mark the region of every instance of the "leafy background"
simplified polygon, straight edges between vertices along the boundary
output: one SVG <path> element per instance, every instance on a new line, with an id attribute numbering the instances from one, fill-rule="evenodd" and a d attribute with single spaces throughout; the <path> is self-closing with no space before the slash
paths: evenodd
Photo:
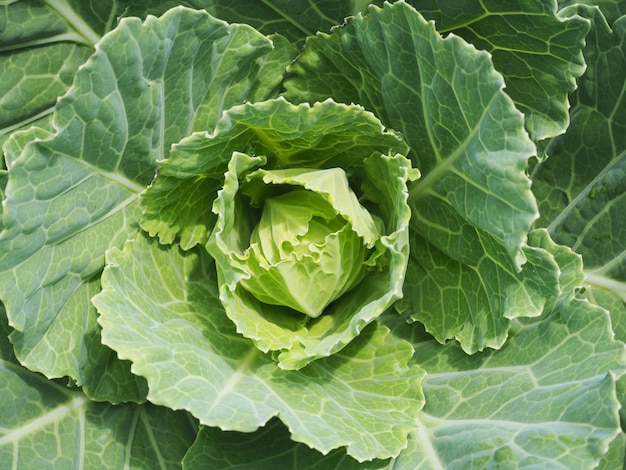
<path id="1" fill-rule="evenodd" d="M 459 50 L 472 59 L 491 87 L 475 98 L 497 97 L 501 115 L 513 120 L 503 140 L 515 137 L 516 178 L 531 188 L 538 206 L 513 233 L 475 218 L 476 208 L 459 206 L 445 182 L 455 171 L 436 172 L 448 155 L 474 148 L 406 129 L 401 124 L 415 121 L 392 115 L 396 108 L 382 92 L 384 80 L 396 80 L 398 90 L 412 73 L 413 53 L 387 77 L 384 63 L 367 62 L 371 51 L 400 42 L 391 35 L 382 38 L 356 20 L 329 35 L 310 40 L 308 51 L 335 51 L 335 75 L 327 61 L 323 73 L 297 73 L 308 64 L 305 53 L 291 69 L 294 76 L 285 96 L 294 99 L 298 79 L 309 100 L 331 96 L 365 105 L 387 125 L 406 132 L 417 168 L 436 185 L 424 187 L 433 209 L 419 213 L 428 222 L 441 208 L 457 236 L 436 245 L 439 235 L 414 220 L 415 244 L 429 255 L 414 261 L 412 273 L 430 272 L 431 279 L 409 278 L 406 310 L 429 327 L 429 333 L 393 313 L 383 320 L 395 336 L 411 343 L 416 350 L 413 361 L 427 372 L 423 384 L 426 405 L 410 433 L 409 445 L 395 460 L 359 464 L 340 448 L 324 456 L 290 439 L 283 424 L 275 419 L 253 433 L 240 433 L 201 426 L 186 412 L 174 412 L 149 404 L 107 404 L 90 400 L 143 401 L 147 392 L 144 382 L 129 373 L 129 364 L 117 361 L 114 351 L 91 353 L 82 346 L 60 366 L 57 358 L 19 341 L 27 320 L 15 299 L 15 271 L 5 269 L 29 227 L 14 228 L 11 210 L 42 212 L 29 190 L 40 186 L 30 179 L 39 172 L 41 181 L 59 181 L 37 165 L 37 150 L 49 147 L 63 153 L 75 135 L 59 147 L 58 127 L 69 126 L 73 92 L 57 104 L 104 34 L 117 26 L 121 17 L 162 13 L 179 2 L 136 2 L 20 1 L 0 3 L 0 143 L 12 136 L 2 151 L 14 181 L 7 191 L 20 204 L 4 203 L 1 288 L 13 329 L 3 322 L 1 372 L 7 393 L 0 394 L 1 460 L 28 467 L 41 461 L 68 462 L 131 462 L 144 468 L 196 467 L 217 461 L 235 468 L 262 464 L 271 469 L 287 461 L 298 468 L 405 468 L 420 460 L 423 468 L 551 464 L 555 466 L 617 468 L 624 460 L 624 434 L 618 434 L 617 397 L 626 400 L 626 383 L 619 380 L 616 393 L 610 369 L 619 374 L 624 364 L 623 346 L 612 338 L 626 340 L 626 288 L 624 200 L 625 189 L 624 20 L 626 2 L 587 1 L 588 6 L 566 6 L 572 2 L 515 2 L 502 12 L 498 2 L 464 2 L 459 11 L 453 2 L 410 2 L 448 38 L 444 42 L 433 30 L 407 13 L 396 33 L 416 28 L 432 49 L 428 58 L 438 57 L 442 71 Z M 265 34 L 279 33 L 299 46 L 314 30 L 330 33 L 333 26 L 366 7 L 365 2 L 210 2 L 185 2 L 228 21 L 249 23 Z M 488 297 L 490 293 L 473 287 L 494 276 L 502 280 L 495 292 L 514 292 L 504 303 L 512 309 L 497 334 L 491 330 L 481 345 L 474 334 L 465 344 L 457 326 L 428 324 L 410 293 L 474 292 Z M 99 259 L 91 254 L 79 260 L 79 284 L 87 293 L 76 303 L 84 313 L 61 322 L 58 329 L 36 327 L 32 338 L 49 337 L 52 347 L 64 331 L 80 332 L 73 342 L 101 349 L 95 311 L 88 301 L 98 291 L 104 251 L 133 237 L 139 229 L 129 222 L 130 231 L 101 245 Z M 155 159 L 134 165 L 130 196 L 134 200 L 155 170 Z M 522 125 L 541 149 L 526 184 L 521 178 L 534 146 L 523 137 Z M 444 75 L 440 90 L 450 90 L 464 104 L 463 87 Z M 273 57 L 285 65 L 294 57 L 285 40 Z M 500 78 L 488 69 L 487 55 L 473 50 L 455 36 L 491 53 Z M 516 269 L 525 257 L 527 269 L 543 272 L 537 286 L 526 287 L 535 276 Z M 451 116 L 434 116 L 427 129 L 456 122 Z M 69 383 L 83 385 L 81 391 L 67 386 L 67 379 L 47 379 L 23 365 L 52 377 L 70 376 Z M 162 154 L 187 131 L 156 145 Z M 55 277 L 65 276 L 64 254 L 53 248 L 61 265 Z M 276 96 L 281 77 L 276 77 L 264 96 Z M 469 357 L 464 351 L 503 345 L 500 351 L 485 350 Z M 106 369 L 112 379 L 89 385 L 90 377 L 101 377 Z M 430 162 L 424 148 L 434 148 L 442 158 Z M 504 277 L 483 266 L 491 260 L 503 270 Z M 482 303 L 478 297 L 460 309 L 471 312 Z M 463 256 L 475 243 L 481 247 L 472 260 Z M 98 70 L 98 54 L 82 68 Z M 551 238 L 581 254 L 581 258 L 551 242 Z M 12 416 L 18 402 L 29 415 Z M 409 95 L 413 103 L 424 104 L 424 96 Z M 41 190 L 53 194 L 60 189 L 53 185 Z M 424 81 L 438 98 L 434 81 Z M 165 405 L 177 407 L 172 398 L 161 399 Z M 469 450 L 463 457 L 454 450 L 460 446 Z M 5 170 L 0 173 L 3 189 L 8 178 Z M 531 226 L 544 229 L 525 237 Z M 106 55 L 107 43 L 102 42 L 100 55 Z M 30 253 L 31 242 L 18 247 Z M 526 115 L 523 122 L 513 105 Z M 56 242 L 69 234 L 46 239 Z M 543 306 L 532 299 L 549 299 Z M 252 450 L 242 457 L 240 447 Z M 248 31 L 260 43 L 266 40 Z"/>

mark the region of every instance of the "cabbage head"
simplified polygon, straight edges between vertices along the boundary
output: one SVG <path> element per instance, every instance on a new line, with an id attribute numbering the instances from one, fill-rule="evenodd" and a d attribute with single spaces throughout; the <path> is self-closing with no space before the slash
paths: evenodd
<path id="1" fill-rule="evenodd" d="M 338 352 L 402 296 L 402 288 L 409 253 L 407 183 L 419 176 L 406 156 L 407 148 L 400 135 L 384 129 L 376 117 L 359 106 L 336 103 L 330 100 L 312 105 L 294 105 L 281 98 L 258 103 L 239 105 L 226 111 L 213 132 L 196 133 L 179 143 L 162 165 L 158 178 L 144 196 L 144 205 L 155 210 L 146 220 L 155 221 L 157 212 L 166 220 L 161 225 L 150 222 L 143 227 L 166 242 L 179 235 L 182 247 L 202 243 L 216 262 L 220 299 L 229 318 L 234 322 L 239 333 L 252 340 L 262 352 L 270 351 L 283 369 L 299 369 L 314 360 Z M 171 202 L 170 210 L 159 205 L 174 189 L 189 195 L 187 203 Z M 202 214 L 203 220 L 189 225 L 190 214 Z M 211 215 L 201 207 L 212 207 Z"/>

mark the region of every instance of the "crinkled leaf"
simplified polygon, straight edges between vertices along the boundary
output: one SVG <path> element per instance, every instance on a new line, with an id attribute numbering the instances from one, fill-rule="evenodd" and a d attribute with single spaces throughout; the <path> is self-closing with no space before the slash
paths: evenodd
<path id="1" fill-rule="evenodd" d="M 405 282 L 406 302 L 413 306 L 412 319 L 422 322 L 426 328 L 438 341 L 443 342 L 450 338 L 458 339 L 466 353 L 472 353 L 485 347 L 498 348 L 506 341 L 510 319 L 520 317 L 536 317 L 546 310 L 550 309 L 563 293 L 570 294 L 583 283 L 582 270 L 581 260 L 566 248 L 555 244 L 544 229 L 530 232 L 528 245 L 524 248 L 528 262 L 517 272 L 507 256 L 502 253 L 498 256 L 498 247 L 487 234 L 479 232 L 467 225 L 461 225 L 464 229 L 458 234 L 453 233 L 440 250 L 425 243 L 418 235 L 411 239 L 411 251 L 419 255 L 411 257 Z M 454 214 L 442 212 L 441 220 L 452 219 Z M 452 256 L 446 246 L 456 246 L 458 251 Z M 492 247 L 487 249 L 488 255 L 483 252 L 484 247 Z M 453 256 L 461 262 L 452 261 Z M 479 318 L 473 315 L 479 311 Z"/>
<path id="2" fill-rule="evenodd" d="M 258 170 L 247 174 L 241 192 L 251 197 L 252 208 L 256 205 L 254 199 L 259 197 L 258 190 L 269 190 L 269 194 L 260 199 L 260 219 L 249 235 L 249 248 L 229 241 L 234 238 L 229 234 L 220 237 L 227 245 L 224 254 L 221 248 L 213 257 L 219 262 L 227 254 L 229 272 L 233 268 L 246 274 L 237 278 L 244 288 L 262 302 L 274 305 L 286 306 L 314 318 L 322 314 L 328 305 L 360 281 L 370 254 L 367 248 L 373 248 L 380 235 L 371 214 L 363 207 L 350 187 L 345 172 L 340 168 L 311 170 L 311 169 Z M 241 216 L 236 210 L 219 210 L 222 215 L 214 232 L 217 236 L 222 220 Z M 274 190 L 292 189 L 284 194 L 271 194 Z M 250 184 L 258 189 L 252 193 L 245 191 Z M 218 199 L 225 195 L 225 191 L 219 194 Z M 208 243 L 207 250 L 215 245 Z M 237 197 L 235 193 L 226 197 Z"/>
<path id="3" fill-rule="evenodd" d="M 103 35 L 115 26 L 120 15 L 131 14 L 129 5 L 134 3 L 130 0 L 69 0 L 4 1 L 0 7 L 0 53 L 0 97 L 0 131 L 0 144 L 14 131 L 32 125 L 38 125 L 43 119 L 49 119 L 58 97 L 64 94 L 70 86 L 79 66 L 85 62 L 92 53 L 95 45 Z M 149 12 L 156 13 L 158 6 L 167 2 L 153 0 L 143 1 L 142 10 L 131 12 L 145 17 Z M 174 6 L 180 2 L 170 2 L 169 8 Z"/>
<path id="4" fill-rule="evenodd" d="M 603 457 L 603 463 L 615 462 L 621 454 L 613 439 L 620 439 L 619 409 L 614 380 L 623 374 L 626 367 L 626 347 L 614 339 L 608 312 L 577 296 L 577 288 L 584 279 L 581 257 L 566 247 L 555 244 L 543 229 L 532 232 L 529 238 L 532 244 L 553 255 L 560 268 L 559 282 L 562 292 L 557 300 L 549 304 L 541 317 L 513 321 L 511 337 L 499 351 L 490 351 L 467 356 L 455 342 L 440 346 L 420 327 L 406 325 L 401 317 L 388 315 L 380 318 L 398 335 L 411 341 L 416 349 L 413 359 L 426 369 L 427 375 L 424 384 L 426 403 L 416 429 L 410 436 L 409 445 L 394 462 L 399 468 L 519 468 L 594 468 Z M 606 454 L 611 445 L 611 455 Z"/>
<path id="5" fill-rule="evenodd" d="M 154 235 L 158 234 L 161 243 L 171 243 L 176 239 L 183 248 L 187 249 L 198 243 L 206 243 L 209 232 L 215 222 L 215 215 L 210 202 L 222 185 L 221 179 L 209 177 L 212 175 L 196 175 L 183 184 L 178 178 L 169 178 L 167 170 L 161 170 L 155 187 L 143 197 L 144 214 L 141 223 L 143 229 Z M 274 35 L 271 39 L 274 47 L 262 60 L 254 82 L 247 94 L 249 102 L 261 101 L 277 92 L 287 66 L 292 60 L 295 53 L 293 46 L 283 37 Z M 223 156 L 214 156 L 212 160 L 216 166 L 212 173 L 222 171 Z M 174 145 L 171 157 L 175 160 L 180 145 Z"/>
<path id="6" fill-rule="evenodd" d="M 103 275 L 103 291 L 93 299 L 100 313 L 104 342 L 115 349 L 121 357 L 132 361 L 134 372 L 147 378 L 150 390 L 148 397 L 153 403 L 190 411 L 202 424 L 251 433 L 275 415 L 288 426 L 293 440 L 304 443 L 324 453 L 345 445 L 349 454 L 359 460 L 396 455 L 406 444 L 406 432 L 413 424 L 423 403 L 420 385 L 423 375 L 419 366 L 405 367 L 413 351 L 408 343 L 393 338 L 385 327 L 372 325 L 347 347 L 329 358 L 321 359 L 298 371 L 282 371 L 269 356 L 262 353 L 250 341 L 237 334 L 218 299 L 216 274 L 212 260 L 201 246 L 183 253 L 178 247 L 159 245 L 156 241 L 140 236 L 137 240 L 127 243 L 123 251 L 113 249 L 108 252 L 108 265 Z"/>
<path id="7" fill-rule="evenodd" d="M 260 158 L 234 153 L 223 187 L 214 205 L 214 210 L 221 215 L 206 248 L 216 260 L 219 274 L 220 296 L 228 315 L 237 326 L 237 331 L 249 338 L 263 351 L 277 350 L 281 368 L 298 369 L 314 360 L 337 352 L 351 341 L 371 322 L 400 297 L 408 253 L 408 222 L 410 215 L 406 202 L 406 182 L 411 172 L 409 162 L 403 156 L 387 157 L 374 154 L 362 161 L 364 196 L 383 208 L 380 213 L 387 226 L 376 243 L 376 252 L 370 256 L 380 258 L 369 263 L 376 263 L 373 271 L 366 273 L 364 279 L 325 310 L 323 315 L 310 319 L 291 310 L 261 302 L 246 289 L 247 277 L 262 277 L 266 283 L 267 279 L 252 262 L 249 270 L 241 265 L 247 261 L 238 258 L 239 244 L 249 238 L 250 228 L 245 227 L 247 217 L 237 196 L 239 175 L 259 164 Z M 311 287 L 306 285 L 294 287 L 310 295 L 315 295 L 314 288 L 320 288 L 319 284 Z M 322 180 L 311 186 L 334 195 L 334 188 L 326 189 Z M 349 208 L 348 201 L 343 200 L 337 204 L 345 213 Z M 317 266 L 304 265 L 315 275 Z M 391 206 L 390 214 L 385 213 L 386 206 Z M 313 165 L 318 159 L 311 159 Z"/>
<path id="8" fill-rule="evenodd" d="M 441 34 L 451 33 L 457 34 L 476 47 L 490 52 L 494 66 L 504 77 L 507 93 L 525 117 L 525 126 L 532 138 L 537 141 L 564 133 L 569 122 L 569 110 L 568 94 L 576 88 L 576 79 L 586 70 L 581 50 L 589 27 L 589 22 L 579 16 L 558 15 L 556 1 L 510 1 L 505 3 L 498 1 L 466 0 L 459 2 L 440 0 L 408 0 L 426 19 L 435 21 L 436 28 Z"/>
<path id="9" fill-rule="evenodd" d="M 559 8 L 563 9 L 570 5 L 579 4 L 594 6 L 597 6 L 602 12 L 609 24 L 611 24 L 620 17 L 626 14 L 626 0 L 558 0 Z"/>
<path id="10" fill-rule="evenodd" d="M 502 346 L 507 339 L 510 320 L 519 317 L 536 317 L 542 313 L 547 302 L 559 295 L 558 267 L 551 256 L 542 249 L 527 246 L 524 251 L 528 261 L 518 272 L 504 250 L 488 235 L 461 221 L 451 227 L 448 238 L 441 240 L 443 247 L 427 243 L 421 236 L 414 234 L 411 240 L 411 256 L 404 285 L 405 297 L 400 305 L 400 309 L 410 309 L 412 319 L 423 323 L 429 333 L 442 343 L 451 338 L 458 340 L 465 352 L 471 354 L 487 347 L 496 349 Z M 445 224 L 455 223 L 455 214 L 443 204 L 438 215 L 431 214 Z"/>
<path id="11" fill-rule="evenodd" d="M 584 300 L 570 299 L 539 319 L 517 325 L 511 337 L 500 350 L 466 356 L 455 343 L 439 345 L 416 327 L 411 330 L 399 322 L 395 333 L 411 335 L 416 349 L 415 358 L 427 371 L 424 387 L 426 404 L 416 428 L 409 439 L 409 446 L 394 463 L 399 467 L 460 469 L 471 468 L 593 468 L 607 451 L 609 445 L 620 431 L 619 416 L 614 377 L 610 370 L 622 371 L 626 360 L 623 344 L 614 340 L 607 312 Z"/>
<path id="12" fill-rule="evenodd" d="M 625 52 L 626 18 L 617 19 L 611 29 L 597 8 L 578 6 L 570 9 L 592 20 L 592 26 L 584 52 L 588 67 L 573 98 L 575 104 L 571 111 L 572 121 L 567 133 L 553 140 L 547 148 L 549 158 L 538 165 L 532 174 L 542 216 L 537 225 L 545 226 L 555 240 L 568 245 L 581 254 L 584 261 L 587 288 L 583 295 L 610 312 L 616 339 L 626 341 L 626 205 L 626 56 Z M 626 378 L 622 377 L 617 383 L 618 396 L 622 403 L 622 420 L 626 419 Z"/>
<path id="13" fill-rule="evenodd" d="M 3 468 L 122 468 L 126 466 L 139 469 L 165 469 L 180 468 L 182 458 L 195 439 L 197 428 L 195 421 L 188 414 L 150 405 L 116 405 L 93 402 L 80 392 L 68 388 L 20 366 L 12 354 L 12 348 L 7 339 L 10 330 L 8 326 L 4 310 L 0 304 L 0 424 L 0 458 Z"/>
<path id="14" fill-rule="evenodd" d="M 384 132 L 380 122 L 360 107 L 340 104 L 329 101 L 311 107 L 307 105 L 295 106 L 280 97 L 279 99 L 231 107 L 212 132 L 194 134 L 173 145 L 169 159 L 160 162 L 159 177 L 141 199 L 145 211 L 140 225 L 153 236 L 158 236 L 161 243 L 168 244 L 177 239 L 183 249 L 206 242 L 216 220 L 211 211 L 211 205 L 224 183 L 224 175 L 233 152 L 267 156 L 271 167 L 282 166 L 318 168 L 346 168 L 361 165 L 362 159 L 376 151 L 382 153 L 393 152 L 406 153 L 406 146 L 394 132 Z"/>
<path id="15" fill-rule="evenodd" d="M 443 38 L 418 13 L 405 3 L 399 2 L 381 9 L 371 8 L 368 17 L 358 17 L 345 27 L 309 40 L 304 52 L 291 68 L 297 77 L 286 82 L 287 98 L 313 100 L 325 95 L 340 100 L 359 102 L 373 111 L 387 126 L 401 131 L 411 148 L 411 156 L 424 177 L 411 185 L 409 202 L 412 208 L 412 256 L 403 309 L 410 309 L 441 340 L 456 336 L 468 352 L 500 346 L 505 338 L 509 318 L 540 315 L 555 272 L 553 264 L 539 254 L 533 258 L 526 270 L 541 267 L 537 283 L 526 288 L 523 283 L 530 277 L 519 270 L 529 253 L 524 244 L 529 228 L 538 215 L 526 172 L 527 160 L 536 150 L 524 130 L 522 117 L 504 91 L 502 77 L 494 71 L 489 55 L 478 51 L 453 35 Z M 456 309 L 456 318 L 448 316 L 451 309 Z"/>
<path id="16" fill-rule="evenodd" d="M 623 299 L 619 298 L 612 290 L 598 286 L 594 286 L 591 288 L 584 290 L 582 295 L 594 303 L 606 309 L 610 314 L 612 322 L 612 326 L 616 339 L 626 343 L 626 304 Z M 622 405 L 621 411 L 622 422 L 626 424 L 626 376 L 622 376 L 617 383 L 617 393 Z"/>
<path id="17" fill-rule="evenodd" d="M 4 229 L 0 235 L 0 297 L 5 303 L 11 324 L 16 330 L 12 336 L 18 358 L 28 367 L 52 377 L 69 376 L 84 386 L 89 395 L 114 401 L 143 399 L 145 384 L 129 375 L 128 364 L 120 364 L 109 349 L 101 346 L 91 298 L 99 289 L 99 276 L 104 264 L 104 251 L 112 246 L 119 246 L 137 233 L 140 214 L 138 195 L 152 181 L 158 159 L 166 157 L 171 144 L 194 130 L 211 128 L 226 108 L 246 98 L 248 91 L 260 96 L 257 74 L 263 60 L 272 47 L 271 42 L 248 26 L 230 26 L 202 12 L 176 8 L 159 19 L 151 17 L 143 23 L 136 19 L 127 19 L 101 41 L 96 52 L 76 76 L 72 87 L 56 106 L 54 117 L 55 132 L 44 136 L 36 135 L 11 162 L 5 196 L 3 220 Z M 101 389 L 116 385 L 118 394 Z"/>
<path id="18" fill-rule="evenodd" d="M 162 162 L 158 178 L 141 199 L 146 210 L 142 225 L 152 235 L 158 235 L 161 243 L 169 243 L 181 232 L 181 247 L 185 249 L 207 239 L 215 219 L 205 217 L 206 207 L 214 202 L 213 210 L 221 217 L 207 246 L 220 268 L 221 297 L 229 316 L 237 325 L 238 331 L 257 342 L 261 350 L 280 350 L 281 367 L 296 369 L 317 358 L 327 356 L 339 350 L 402 295 L 401 288 L 408 255 L 408 230 L 407 181 L 417 177 L 408 160 L 401 155 L 387 157 L 382 154 L 406 151 L 406 146 L 394 132 L 386 131 L 375 117 L 358 106 L 341 104 L 328 99 L 322 103 L 294 105 L 281 98 L 235 107 L 228 110 L 211 133 L 197 133 L 175 145 L 170 158 Z M 363 281 L 367 285 L 351 291 L 332 305 L 332 315 L 321 316 L 307 325 L 290 310 L 263 304 L 238 285 L 243 272 L 231 256 L 234 245 L 242 253 L 256 222 L 247 202 L 238 195 L 239 178 L 261 165 L 268 169 L 322 169 L 341 168 L 348 176 L 351 187 L 372 214 L 382 221 L 384 229 L 376 241 L 377 249 L 372 258 L 380 258 L 375 271 Z M 176 205 L 181 199 L 174 199 L 166 211 L 159 204 L 176 189 L 181 192 L 196 195 L 211 187 L 213 192 L 192 202 L 197 208 L 197 217 L 184 220 L 190 225 L 169 225 L 170 215 L 180 213 Z M 328 198 L 342 197 L 335 187 L 332 192 L 325 188 Z M 363 223 L 359 222 L 356 233 L 365 234 Z M 186 205 L 182 210 L 192 214 L 192 206 Z M 221 187 L 219 199 L 213 200 Z M 346 200 L 336 203 L 341 208 Z"/>
<path id="19" fill-rule="evenodd" d="M 6 1 L 0 7 L 0 53 L 0 87 L 0 144 L 14 131 L 37 123 L 44 118 L 49 119 L 57 99 L 68 89 L 79 66 L 85 62 L 92 53 L 95 45 L 105 33 L 114 28 L 122 17 L 134 16 L 144 18 L 149 14 L 160 15 L 182 3 L 189 7 L 205 9 L 217 17 L 225 18 L 219 14 L 224 11 L 232 11 L 229 19 L 233 22 L 246 22 L 245 9 L 250 7 L 238 1 L 240 8 L 236 8 L 232 0 L 191 0 L 184 2 L 169 0 L 69 0 L 25 1 Z M 280 13 L 266 7 L 274 13 L 269 18 L 280 17 Z"/>
<path id="20" fill-rule="evenodd" d="M 533 188 L 540 204 L 541 216 L 537 225 L 546 227 L 556 242 L 568 245 L 583 256 L 587 285 L 603 290 L 626 303 L 626 178 L 626 17 L 614 22 L 612 31 L 597 8 L 579 6 L 572 10 L 591 18 L 593 24 L 584 52 L 588 67 L 575 96 L 575 104 L 571 111 L 572 123 L 566 134 L 552 140 L 546 149 L 549 157 L 533 170 Z"/>

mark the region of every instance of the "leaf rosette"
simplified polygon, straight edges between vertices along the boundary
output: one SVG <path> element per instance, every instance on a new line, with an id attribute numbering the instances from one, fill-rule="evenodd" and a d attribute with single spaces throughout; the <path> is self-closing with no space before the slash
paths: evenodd
<path id="1" fill-rule="evenodd" d="M 409 250 L 408 224 L 410 217 L 407 183 L 419 176 L 406 157 L 407 147 L 400 135 L 384 129 L 376 117 L 359 106 L 340 104 L 330 100 L 319 103 L 294 105 L 281 98 L 258 103 L 236 106 L 226 111 L 213 132 L 195 133 L 173 147 L 170 158 L 163 162 L 158 177 L 142 198 L 145 209 L 143 228 L 167 244 L 177 239 L 184 249 L 203 243 L 216 263 L 221 301 L 229 318 L 234 322 L 239 333 L 252 340 L 261 352 L 271 351 L 282 369 L 299 369 L 314 360 L 338 352 L 401 297 Z M 212 215 L 205 209 L 212 201 Z M 167 198 L 176 191 L 177 198 Z"/>

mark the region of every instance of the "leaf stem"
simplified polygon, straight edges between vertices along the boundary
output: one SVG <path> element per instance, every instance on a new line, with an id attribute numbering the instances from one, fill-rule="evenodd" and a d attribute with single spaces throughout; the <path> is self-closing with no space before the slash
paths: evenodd
<path id="1" fill-rule="evenodd" d="M 100 40 L 100 36 L 95 32 L 93 30 L 64 0 L 44 0 L 48 5 L 59 13 L 68 23 L 72 27 L 85 39 L 84 43 L 93 47 Z"/>
<path id="2" fill-rule="evenodd" d="M 626 283 L 609 278 L 605 276 L 600 275 L 587 272 L 586 271 L 585 276 L 587 282 L 593 286 L 599 287 L 607 290 L 611 291 L 618 296 L 626 303 Z"/>

